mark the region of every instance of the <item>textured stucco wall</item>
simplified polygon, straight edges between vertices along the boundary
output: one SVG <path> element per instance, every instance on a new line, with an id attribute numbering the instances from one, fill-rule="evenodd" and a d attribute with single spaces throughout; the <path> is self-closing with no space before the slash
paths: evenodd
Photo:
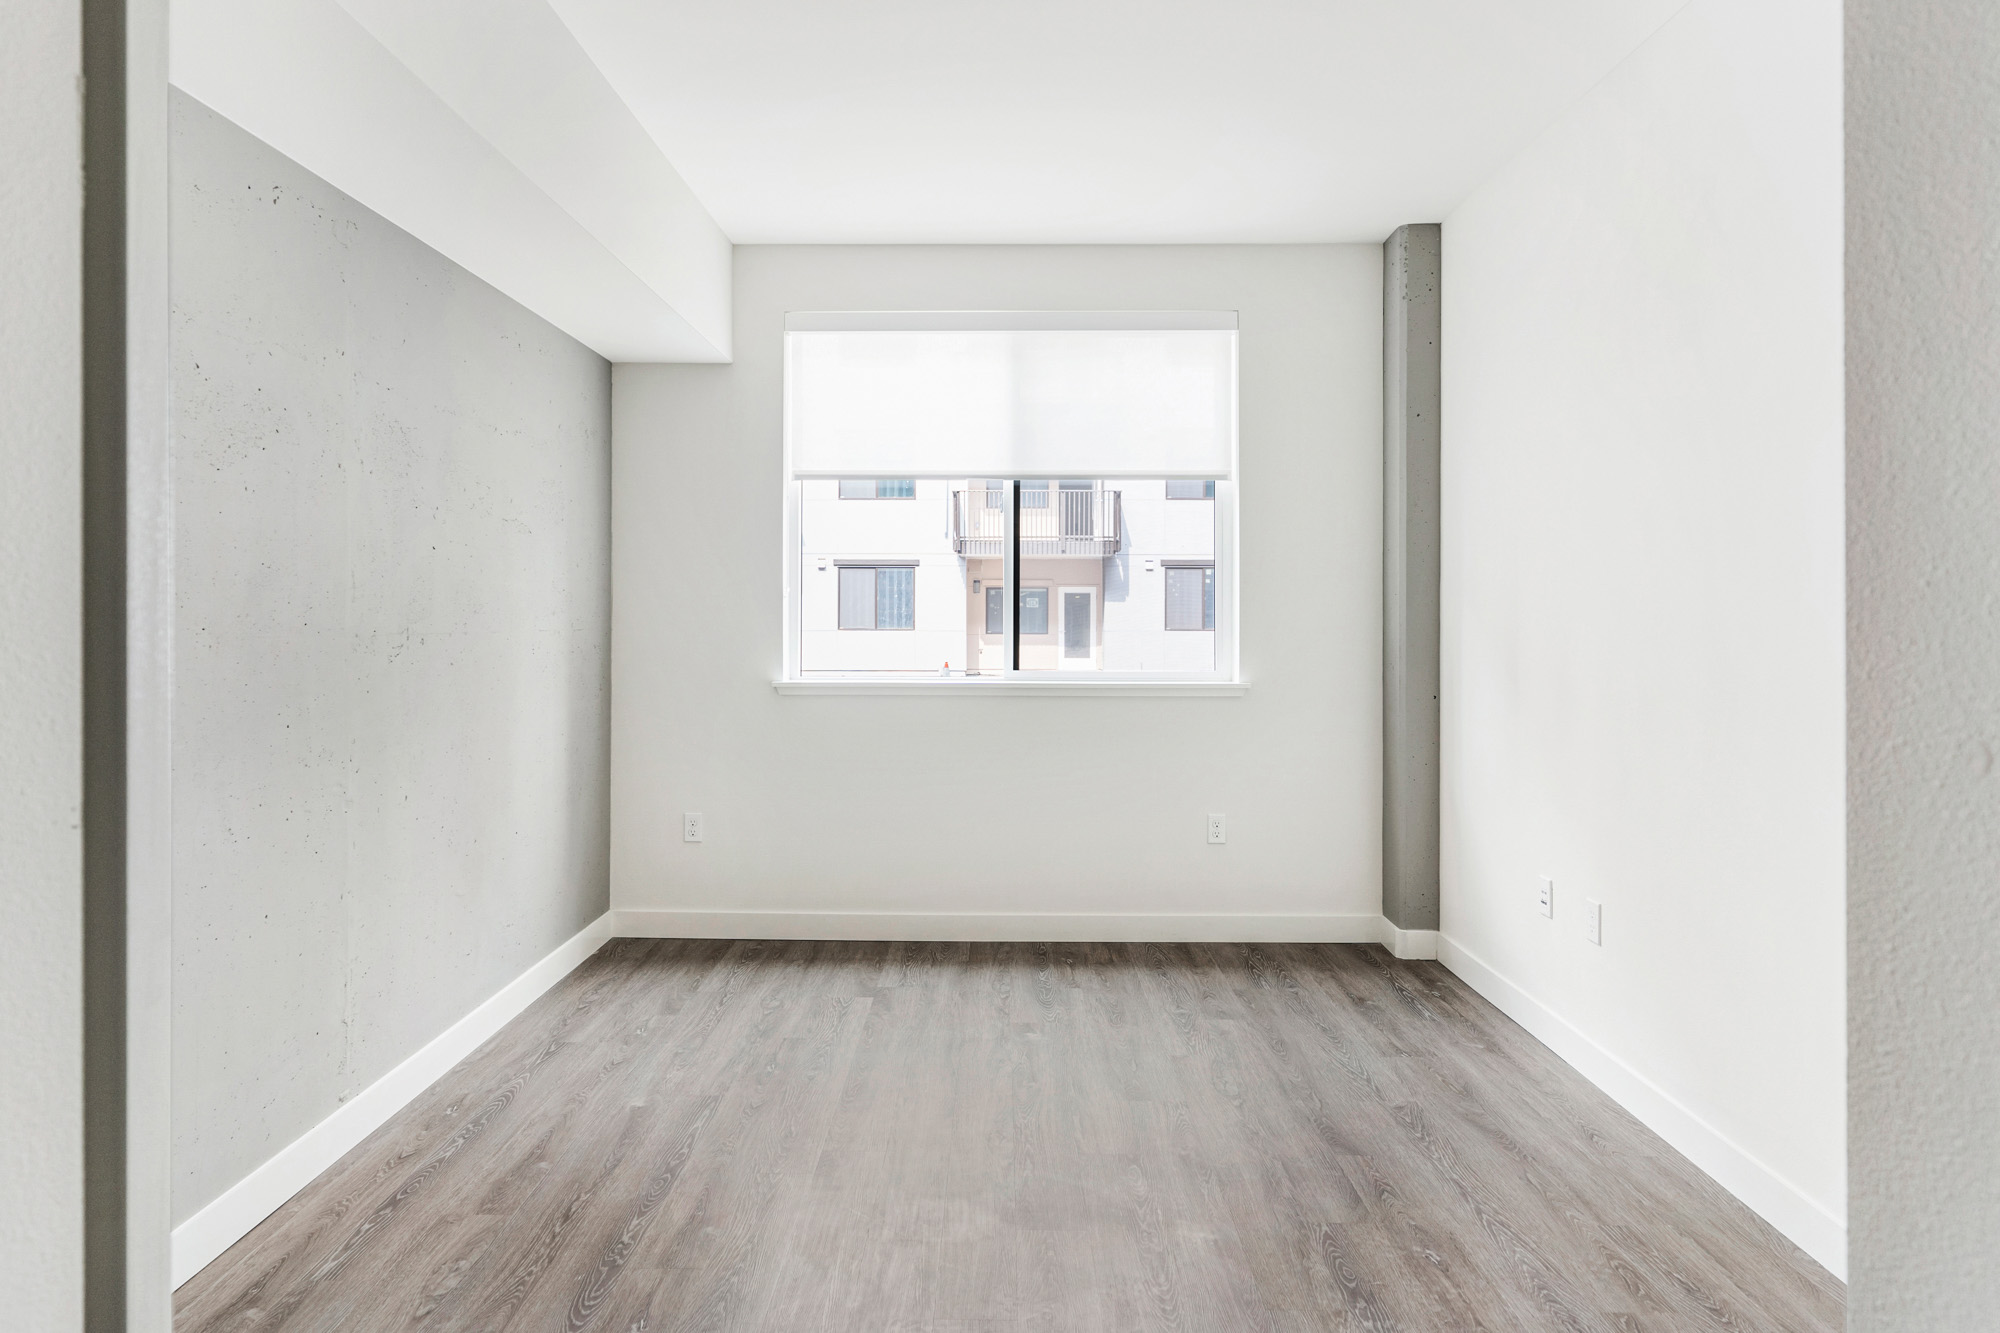
<path id="1" fill-rule="evenodd" d="M 61 1330 L 81 1327 L 82 1225 L 81 841 L 79 836 L 81 732 L 80 339 L 79 8 L 75 0 L 10 0 L 0 50 L 0 288 L 0 452 L 7 470 L 0 491 L 0 835 L 0 1014 L 0 1202 L 0 1322 L 11 1328 Z"/>
<path id="2" fill-rule="evenodd" d="M 178 672 L 175 714 L 175 1222 L 187 1217 L 601 913 L 606 907 L 609 558 L 609 367 L 600 358 L 191 99 L 174 95 L 173 411 L 178 489 Z"/>
<path id="3" fill-rule="evenodd" d="M 2000 1327 L 2000 850 L 2000 518 L 2000 7 L 1987 0 L 1849 0 L 1846 27 L 1847 177 L 1850 1093 L 1852 1247 L 1849 1327 L 1860 1333 L 1951 1333 Z"/>

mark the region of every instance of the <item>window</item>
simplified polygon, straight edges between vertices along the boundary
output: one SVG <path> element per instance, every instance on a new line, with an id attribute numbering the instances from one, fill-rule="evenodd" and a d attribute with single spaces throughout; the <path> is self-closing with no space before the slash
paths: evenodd
<path id="1" fill-rule="evenodd" d="M 843 565 L 839 568 L 838 595 L 838 627 L 843 630 L 908 630 L 914 628 L 914 568 L 909 566 L 867 566 Z"/>
<path id="2" fill-rule="evenodd" d="M 1234 679 L 1235 331 L 1230 314 L 793 314 L 786 319 L 786 678 L 977 677 L 999 686 L 1034 679 Z"/>
<path id="3" fill-rule="evenodd" d="M 1165 628 L 1171 631 L 1190 631 L 1213 630 L 1215 626 L 1215 583 L 1213 566 L 1165 566 Z"/>
<path id="4" fill-rule="evenodd" d="M 1019 633 L 1023 636 L 1046 636 L 1049 632 L 1049 591 L 1047 587 L 1023 587 L 1020 592 Z"/>
<path id="5" fill-rule="evenodd" d="M 915 498 L 915 485 L 912 479 L 888 480 L 862 480 L 844 479 L 839 482 L 839 498 L 844 499 L 868 499 Z"/>

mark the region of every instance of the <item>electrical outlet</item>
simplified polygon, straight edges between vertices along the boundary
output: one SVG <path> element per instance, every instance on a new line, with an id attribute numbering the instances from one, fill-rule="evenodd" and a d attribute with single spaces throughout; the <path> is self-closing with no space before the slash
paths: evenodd
<path id="1" fill-rule="evenodd" d="M 690 843 L 701 843 L 704 837 L 704 819 L 702 814 L 690 812 L 683 815 L 683 841 Z"/>
<path id="2" fill-rule="evenodd" d="M 1600 903 L 1586 899 L 1584 907 L 1584 937 L 1590 944 L 1602 946 L 1602 908 Z"/>
<path id="3" fill-rule="evenodd" d="M 1222 814 L 1211 813 L 1207 817 L 1207 842 L 1211 844 L 1222 844 L 1226 842 L 1226 817 Z"/>
<path id="4" fill-rule="evenodd" d="M 1549 918 L 1554 918 L 1554 884 L 1552 878 L 1543 877 L 1539 880 L 1538 897 L 1538 906 L 1542 915 Z"/>

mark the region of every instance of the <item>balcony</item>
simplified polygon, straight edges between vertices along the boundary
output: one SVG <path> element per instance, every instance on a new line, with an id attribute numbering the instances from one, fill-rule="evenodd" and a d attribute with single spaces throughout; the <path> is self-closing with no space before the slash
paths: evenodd
<path id="1" fill-rule="evenodd" d="M 1122 532 L 1119 490 L 1088 490 L 1051 490 L 1022 492 L 1020 551 L 1023 557 L 1105 557 L 1120 551 Z M 956 553 L 969 557 L 1002 557 L 1005 534 L 1004 490 L 997 488 L 975 487 L 951 491 L 952 542 Z"/>

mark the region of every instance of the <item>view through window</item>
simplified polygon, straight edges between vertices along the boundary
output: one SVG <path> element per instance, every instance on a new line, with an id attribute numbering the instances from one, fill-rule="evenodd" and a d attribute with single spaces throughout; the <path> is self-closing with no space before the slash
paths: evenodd
<path id="1" fill-rule="evenodd" d="M 974 478 L 881 481 L 803 480 L 800 507 L 800 670 L 802 674 L 905 673 L 996 676 L 1006 668 L 1004 482 Z M 1019 671 L 1213 675 L 1217 668 L 1215 582 L 1218 527 L 1213 496 L 1170 498 L 1171 483 L 1160 480 L 1026 481 L 1020 483 Z M 893 492 L 906 498 L 893 506 L 874 499 Z"/>

